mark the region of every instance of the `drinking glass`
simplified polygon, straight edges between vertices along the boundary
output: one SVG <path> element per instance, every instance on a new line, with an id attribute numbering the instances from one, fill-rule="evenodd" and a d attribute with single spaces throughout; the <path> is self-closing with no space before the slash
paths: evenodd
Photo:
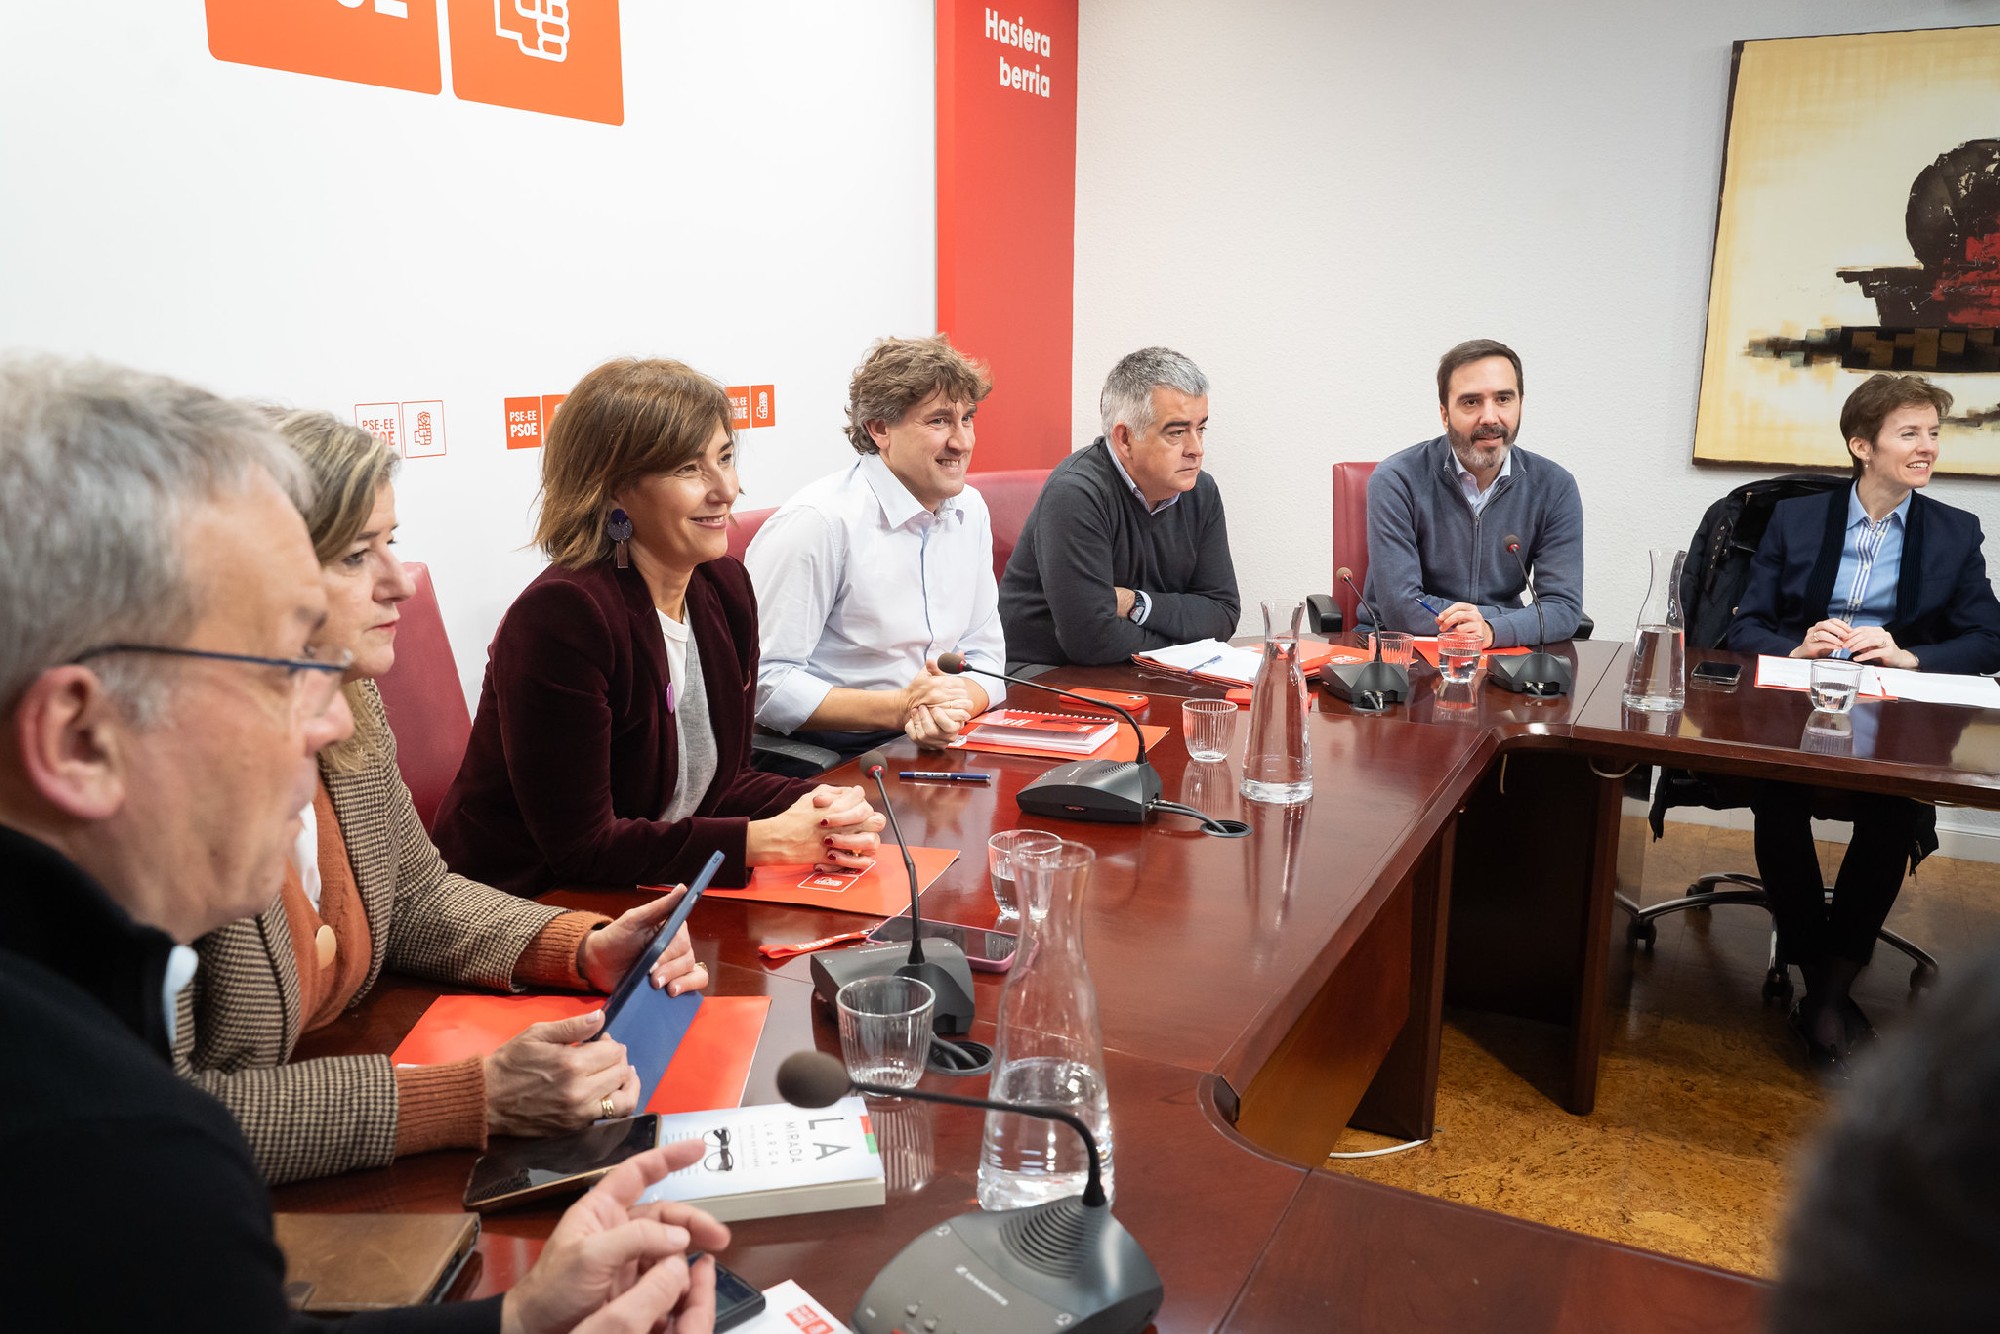
<path id="1" fill-rule="evenodd" d="M 902 1089 L 915 1087 L 923 1073 L 929 1049 L 935 998 L 932 989 L 919 979 L 896 976 L 866 978 L 845 984 L 835 996 L 843 1061 L 851 1079 Z"/>
<path id="2" fill-rule="evenodd" d="M 1459 685 L 1470 684 L 1477 674 L 1483 648 L 1481 634 L 1475 630 L 1442 631 L 1438 637 L 1440 675 L 1445 683 Z"/>
<path id="3" fill-rule="evenodd" d="M 1809 694 L 1815 710 L 1831 714 L 1845 714 L 1851 709 L 1863 669 L 1862 664 L 1846 659 L 1820 658 L 1811 663 Z"/>
<path id="4" fill-rule="evenodd" d="M 1225 699 L 1188 699 L 1182 703 L 1182 721 L 1187 750 L 1191 759 L 1198 761 L 1215 761 L 1227 758 L 1232 751 L 1239 710 L 1235 702 Z"/>
<path id="5" fill-rule="evenodd" d="M 1375 640 L 1380 649 L 1381 661 L 1392 666 L 1402 666 L 1407 670 L 1411 665 L 1414 646 L 1414 636 L 1409 632 L 1381 630 L 1375 633 Z"/>
<path id="6" fill-rule="evenodd" d="M 1014 858 L 1023 854 L 1053 851 L 1061 841 L 1055 834 L 1039 830 L 1007 830 L 993 834 L 988 842 L 990 880 L 999 913 L 1000 929 L 1014 929 L 1018 925 L 1021 909 Z"/>

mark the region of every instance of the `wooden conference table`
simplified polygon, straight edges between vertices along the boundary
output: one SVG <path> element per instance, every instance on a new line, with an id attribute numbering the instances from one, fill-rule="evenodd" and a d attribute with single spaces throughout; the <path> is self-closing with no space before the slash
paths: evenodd
<path id="1" fill-rule="evenodd" d="M 1480 685 L 1445 692 L 1424 672 L 1409 704 L 1371 718 L 1314 689 L 1315 799 L 1299 808 L 1262 808 L 1237 796 L 1241 754 L 1215 765 L 1189 762 L 1178 736 L 1180 699 L 1219 689 L 1138 668 L 1063 669 L 1043 680 L 1150 692 L 1142 721 L 1171 729 L 1152 755 L 1168 797 L 1252 824 L 1246 839 L 1213 839 L 1175 816 L 1141 827 L 1035 821 L 1020 814 L 1013 796 L 1046 762 L 957 752 L 923 758 L 922 768 L 975 768 L 998 775 L 990 786 L 891 782 L 903 831 L 912 842 L 965 852 L 924 897 L 926 914 L 982 926 L 994 918 L 982 844 L 994 829 L 1040 824 L 1098 852 L 1086 906 L 1086 947 L 1101 1006 L 1112 1102 L 1117 1211 L 1166 1279 L 1160 1330 L 1750 1330 L 1760 1328 L 1765 1287 L 1751 1279 L 1316 1169 L 1346 1124 L 1415 1137 L 1430 1133 L 1442 1008 L 1447 1001 L 1543 1019 L 1568 1055 L 1564 1105 L 1587 1114 L 1594 1096 L 1625 765 L 1659 762 L 2000 805 L 2000 714 L 1898 702 L 1858 704 L 1856 755 L 1801 751 L 1805 698 L 1744 684 L 1732 693 L 1692 691 L 1680 715 L 1628 716 L 1619 703 L 1627 649 L 1588 641 L 1561 647 L 1577 666 L 1574 695 L 1543 702 Z M 725 1261 L 761 1287 L 792 1277 L 844 1315 L 879 1268 L 924 1228 L 974 1207 L 981 1116 L 906 1101 L 875 1109 L 891 1188 L 887 1207 L 739 1223 Z M 774 999 L 745 1100 L 775 1101 L 775 1067 L 795 1049 L 839 1049 L 831 1019 L 811 1003 L 805 958 L 767 966 L 756 945 L 814 939 L 860 922 L 801 907 L 710 901 L 695 915 L 696 944 L 720 994 L 768 994 Z M 473 1154 L 436 1152 L 380 1169 L 276 1190 L 284 1210 L 456 1210 Z M 437 992 L 435 986 L 386 977 L 365 1005 L 309 1039 L 301 1056 L 391 1050 Z M 531 1262 L 559 1209 L 490 1216 L 475 1291 L 503 1290 Z M 978 973 L 979 1037 L 990 1042 L 1003 978 Z M 575 893 L 554 900 L 615 913 L 633 896 Z"/>

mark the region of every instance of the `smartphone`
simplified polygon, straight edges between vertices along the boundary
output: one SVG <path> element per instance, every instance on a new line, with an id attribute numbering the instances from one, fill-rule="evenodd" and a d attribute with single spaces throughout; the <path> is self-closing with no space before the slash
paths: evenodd
<path id="1" fill-rule="evenodd" d="M 1696 665 L 1691 674 L 1692 681 L 1696 686 L 1725 690 L 1734 689 L 1739 682 L 1742 670 L 1741 663 L 1714 661 L 1706 661 Z"/>
<path id="2" fill-rule="evenodd" d="M 624 1161 L 659 1145 L 659 1116 L 651 1114 L 600 1123 L 567 1135 L 530 1141 L 488 1153 L 475 1162 L 463 1199 L 466 1208 L 483 1212 L 514 1206 L 565 1192 L 580 1192 Z"/>
<path id="3" fill-rule="evenodd" d="M 925 920 L 923 924 L 924 939 L 941 939 L 959 944 L 970 967 L 981 971 L 1004 972 L 1011 967 L 1018 945 L 1018 936 L 1014 933 Z M 910 940 L 911 918 L 908 910 L 883 922 L 871 932 L 868 938 L 871 943 L 905 943 Z"/>
<path id="4" fill-rule="evenodd" d="M 720 1334 L 761 1314 L 766 1306 L 766 1298 L 762 1292 L 718 1261 L 715 1266 L 716 1284 L 716 1311 L 712 1329 Z"/>
<path id="5" fill-rule="evenodd" d="M 604 1006 L 602 1026 L 592 1040 L 603 1038 L 610 1030 L 616 1018 L 640 988 L 646 985 L 648 974 L 681 927 L 725 860 L 725 854 L 717 850 L 710 858 L 666 921 L 620 980 Z"/>

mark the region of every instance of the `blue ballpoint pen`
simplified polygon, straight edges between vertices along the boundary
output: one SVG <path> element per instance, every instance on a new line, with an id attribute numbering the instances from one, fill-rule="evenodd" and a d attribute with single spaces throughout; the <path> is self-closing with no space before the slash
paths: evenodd
<path id="1" fill-rule="evenodd" d="M 1418 594 L 1415 599 L 1419 606 L 1434 617 L 1440 616 L 1444 609 L 1435 605 L 1424 595 Z"/>

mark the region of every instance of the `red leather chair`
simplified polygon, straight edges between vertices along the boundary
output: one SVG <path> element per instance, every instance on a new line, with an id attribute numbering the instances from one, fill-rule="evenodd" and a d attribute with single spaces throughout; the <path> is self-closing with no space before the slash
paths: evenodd
<path id="1" fill-rule="evenodd" d="M 1029 469 L 972 474 L 971 481 L 986 502 L 990 513 L 993 536 L 993 560 L 996 579 L 1001 578 L 1028 518 L 1050 473 L 1051 469 Z"/>
<path id="2" fill-rule="evenodd" d="M 773 507 L 754 511 L 733 513 L 728 528 L 727 555 L 741 561 L 749 543 L 766 520 L 776 511 Z"/>
<path id="3" fill-rule="evenodd" d="M 1367 492 L 1369 480 L 1377 465 L 1372 461 L 1360 462 L 1340 462 L 1333 464 L 1332 569 L 1350 568 L 1354 584 L 1365 589 L 1368 560 L 1367 525 Z M 1334 577 L 1330 594 L 1315 594 L 1308 599 L 1309 620 L 1321 634 L 1335 634 L 1355 624 L 1357 596 L 1346 585 Z"/>
<path id="4" fill-rule="evenodd" d="M 401 605 L 394 667 L 377 681 L 396 741 L 399 768 L 424 827 L 430 830 L 440 800 L 458 772 L 469 737 L 471 719 L 427 565 L 411 562 L 404 565 L 416 588 L 411 598 Z"/>

